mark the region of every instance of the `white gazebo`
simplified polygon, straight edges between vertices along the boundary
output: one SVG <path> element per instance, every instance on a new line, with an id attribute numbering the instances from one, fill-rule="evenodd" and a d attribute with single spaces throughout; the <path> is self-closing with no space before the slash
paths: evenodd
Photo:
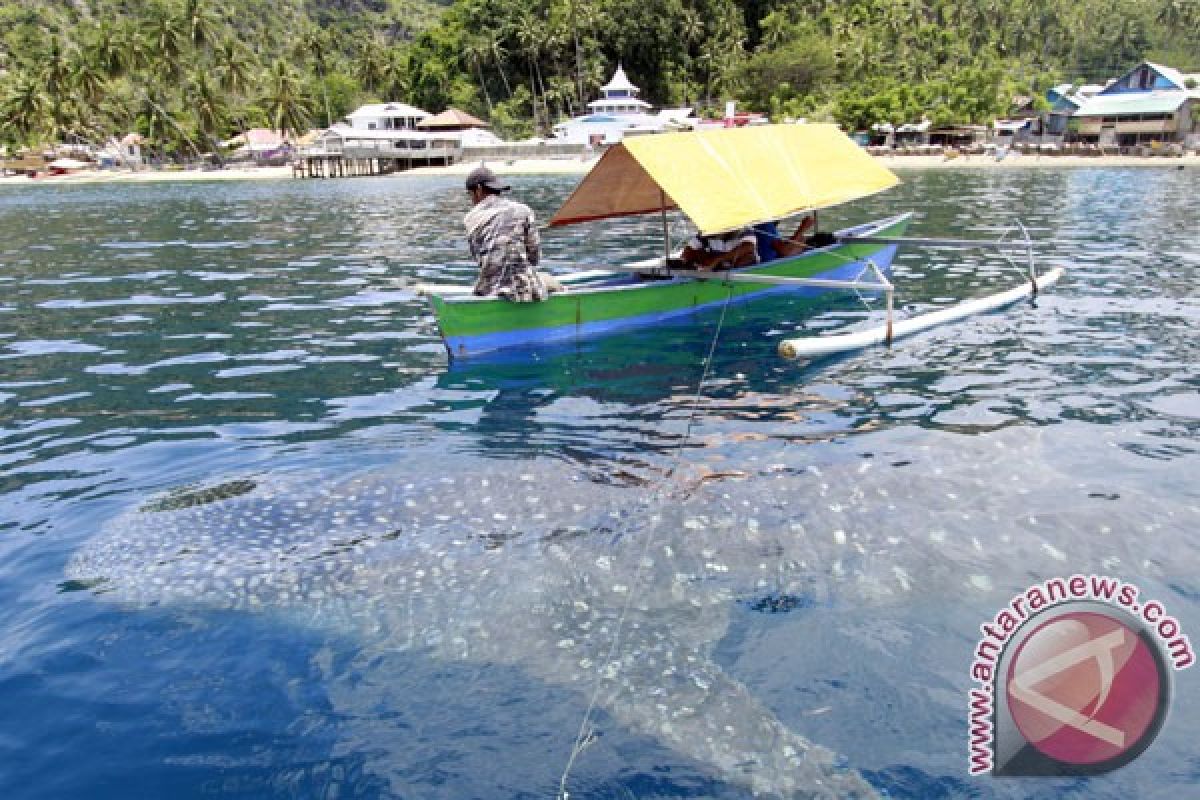
<path id="1" fill-rule="evenodd" d="M 594 114 L 644 114 L 651 108 L 650 104 L 637 97 L 641 90 L 631 83 L 621 65 L 619 64 L 611 80 L 600 89 L 602 95 L 600 99 L 590 102 L 588 106 Z"/>
<path id="2" fill-rule="evenodd" d="M 624 136 L 631 134 L 653 133 L 692 127 L 688 120 L 692 109 L 669 109 L 653 114 L 651 105 L 637 97 L 641 90 L 631 83 L 622 66 L 618 65 L 610 81 L 600 88 L 601 98 L 588 103 L 589 113 L 554 125 L 554 139 L 560 142 L 591 145 L 611 144 L 621 141 Z"/>

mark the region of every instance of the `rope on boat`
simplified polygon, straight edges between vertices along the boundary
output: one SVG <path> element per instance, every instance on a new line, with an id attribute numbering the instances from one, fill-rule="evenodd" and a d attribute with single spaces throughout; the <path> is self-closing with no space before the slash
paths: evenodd
<path id="1" fill-rule="evenodd" d="M 887 343 L 891 344 L 892 336 L 892 320 L 894 304 L 894 289 L 881 286 L 880 289 L 886 293 L 886 313 Z M 877 278 L 881 280 L 885 278 L 883 271 L 879 268 L 871 258 L 866 258 L 862 269 L 855 278 L 855 282 L 861 281 L 868 272 L 874 272 Z M 869 301 L 858 288 L 853 288 L 853 293 L 869 315 L 874 310 Z M 827 254 L 846 263 L 853 263 L 859 260 L 855 257 L 832 249 Z M 763 232 L 770 240 L 796 242 L 778 233 L 773 233 Z M 813 217 L 815 227 L 816 216 L 815 211 Z"/>
<path id="2" fill-rule="evenodd" d="M 592 740 L 591 722 L 605 678 L 606 670 L 615 663 L 625 622 L 640 584 L 652 537 L 648 532 L 643 538 L 642 547 L 631 583 L 615 627 L 609 652 L 597 673 L 596 681 L 569 756 L 560 779 L 558 800 L 569 800 L 570 796 L 567 787 L 567 780 L 577 758 Z M 641 514 L 660 493 L 675 473 L 683 460 L 684 449 L 689 441 L 703 397 L 703 390 L 710 372 L 728 308 L 733 295 L 733 285 L 728 283 L 729 293 L 726 297 L 704 360 L 702 372 L 689 408 L 686 426 L 683 435 L 675 447 L 670 466 L 647 493 L 640 506 L 627 516 L 626 520 L 641 519 Z"/>

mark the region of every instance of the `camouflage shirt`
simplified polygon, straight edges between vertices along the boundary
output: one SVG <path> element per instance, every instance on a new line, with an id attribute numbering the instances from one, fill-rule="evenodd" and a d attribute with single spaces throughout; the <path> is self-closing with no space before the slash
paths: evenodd
<path id="1" fill-rule="evenodd" d="M 536 302 L 546 299 L 546 290 L 535 269 L 540 259 L 540 239 L 533 213 L 527 206 L 500 195 L 489 195 L 466 214 L 464 221 L 471 253 L 480 266 L 480 273 L 474 288 L 475 295 L 496 295 L 515 302 Z"/>

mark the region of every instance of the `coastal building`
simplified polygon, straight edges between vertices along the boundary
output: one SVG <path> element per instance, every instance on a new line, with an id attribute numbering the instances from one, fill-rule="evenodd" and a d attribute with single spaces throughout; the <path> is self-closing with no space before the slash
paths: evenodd
<path id="1" fill-rule="evenodd" d="M 1200 148 L 1200 75 L 1186 75 L 1175 69 L 1146 61 L 1136 66 L 1091 97 L 1083 100 L 1072 116 L 1072 127 L 1077 140 L 1098 144 L 1102 147 L 1130 147 L 1147 143 L 1176 144 L 1193 149 Z"/>
<path id="2" fill-rule="evenodd" d="M 502 145 L 503 141 L 488 129 L 488 125 L 474 116 L 455 108 L 449 108 L 442 112 L 422 119 L 416 126 L 421 130 L 445 134 L 450 138 L 456 138 L 462 148 L 497 146 Z"/>
<path id="3" fill-rule="evenodd" d="M 974 151 L 983 152 L 988 139 L 988 129 L 985 125 L 964 124 L 966 125 L 948 126 L 930 129 L 928 133 L 928 144 L 937 148 L 952 148 L 967 152 Z"/>
<path id="4" fill-rule="evenodd" d="M 300 152 L 300 160 L 294 166 L 294 171 L 299 175 L 324 177 L 390 173 L 418 166 L 443 165 L 453 163 L 461 154 L 461 142 L 454 132 L 420 129 L 418 125 L 432 116 L 429 112 L 404 103 L 390 102 L 362 106 L 334 125 L 319 134 L 311 145 Z"/>
<path id="5" fill-rule="evenodd" d="M 1069 120 L 1082 105 L 1090 95 L 1084 95 L 1069 84 L 1062 84 L 1047 90 L 1046 98 L 1050 105 L 1050 110 L 1043 114 L 1043 124 L 1046 131 L 1063 141 L 1069 130 Z"/>
<path id="6" fill-rule="evenodd" d="M 1045 112 L 1040 111 L 1032 96 L 1018 95 L 1011 98 L 1009 111 L 1006 117 L 994 120 L 992 126 L 992 138 L 995 145 L 1000 148 L 1004 148 L 1023 143 L 1042 143 L 1047 132 L 1044 123 Z"/>
<path id="7" fill-rule="evenodd" d="M 415 130 L 421 121 L 431 116 L 429 112 L 404 103 L 394 102 L 379 104 L 368 104 L 360 107 L 346 117 L 343 124 L 358 130 L 400 131 Z"/>
<path id="8" fill-rule="evenodd" d="M 223 147 L 231 149 L 234 160 L 251 160 L 258 164 L 284 164 L 291 153 L 292 145 L 286 136 L 277 131 L 263 128 L 250 128 L 220 143 Z"/>
<path id="9" fill-rule="evenodd" d="M 897 126 L 889 122 L 872 124 L 868 138 L 868 144 L 888 148 L 905 148 L 920 147 L 929 145 L 930 120 L 924 118 L 918 122 L 906 123 Z"/>
<path id="10" fill-rule="evenodd" d="M 618 65 L 612 79 L 600 89 L 601 98 L 588 103 L 589 113 L 555 125 L 553 129 L 554 140 L 566 143 L 592 146 L 617 143 L 626 135 L 661 132 L 667 130 L 691 129 L 693 121 L 688 121 L 692 108 L 665 109 L 653 115 L 651 105 L 638 97 L 640 89 L 629 80 L 622 66 Z"/>
<path id="11" fill-rule="evenodd" d="M 102 167 L 123 167 L 131 169 L 138 169 L 144 166 L 145 161 L 143 156 L 142 147 L 144 143 L 144 136 L 135 132 L 130 132 L 120 139 L 110 138 L 103 147 L 96 154 L 97 163 Z"/>

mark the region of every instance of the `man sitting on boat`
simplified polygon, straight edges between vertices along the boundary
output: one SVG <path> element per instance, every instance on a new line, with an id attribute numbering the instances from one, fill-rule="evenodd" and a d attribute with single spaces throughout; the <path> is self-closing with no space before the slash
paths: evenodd
<path id="1" fill-rule="evenodd" d="M 680 256 L 686 267 L 703 270 L 728 269 L 756 264 L 759 260 L 754 231 L 748 228 L 743 228 L 724 233 L 709 235 L 695 235 L 686 242 Z"/>
<path id="2" fill-rule="evenodd" d="M 465 185 L 474 205 L 464 218 L 470 251 L 480 266 L 480 272 L 472 293 L 479 296 L 494 295 L 516 302 L 538 302 L 546 299 L 547 291 L 536 269 L 540 256 L 540 238 L 531 208 L 502 195 L 512 187 L 499 180 L 491 170 L 481 165 L 468 174 Z"/>
<path id="3" fill-rule="evenodd" d="M 815 217 L 811 214 L 805 216 L 790 237 L 783 237 L 778 230 L 778 220 L 755 225 L 752 229 L 756 238 L 759 263 L 763 263 L 780 258 L 785 258 L 800 254 L 809 247 L 805 237 L 810 228 L 815 226 Z"/>

